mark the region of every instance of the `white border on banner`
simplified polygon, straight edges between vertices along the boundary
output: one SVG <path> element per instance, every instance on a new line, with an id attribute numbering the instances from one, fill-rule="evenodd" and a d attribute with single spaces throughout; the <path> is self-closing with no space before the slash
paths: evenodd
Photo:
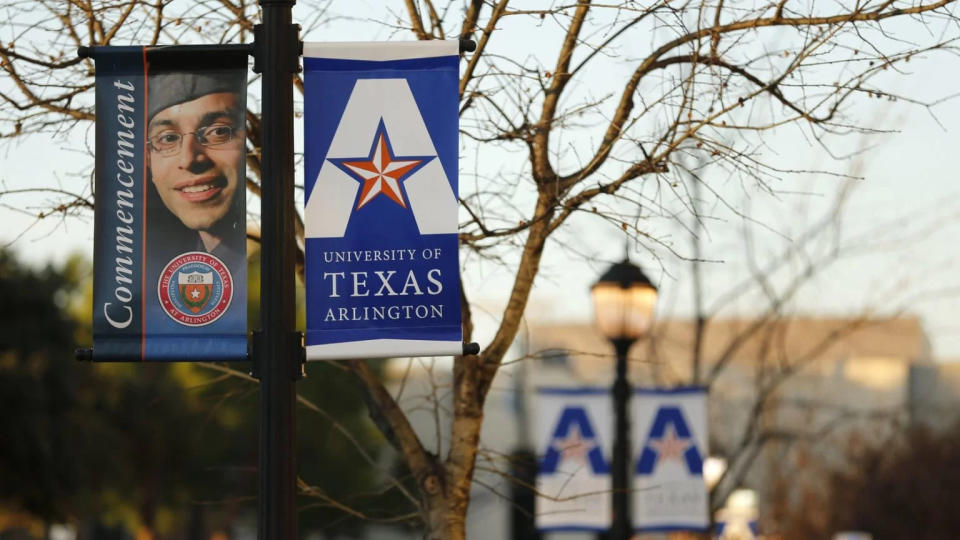
<path id="1" fill-rule="evenodd" d="M 387 358 L 411 356 L 439 356 L 460 355 L 463 351 L 463 343 L 458 341 L 407 340 L 401 339 L 376 339 L 370 340 L 334 343 L 318 345 L 310 345 L 306 346 L 307 360 L 332 360 L 366 358 Z"/>
<path id="2" fill-rule="evenodd" d="M 459 55 L 459 40 L 431 40 L 429 41 L 361 42 L 304 42 L 303 47 L 303 57 L 369 61 L 386 61 Z"/>

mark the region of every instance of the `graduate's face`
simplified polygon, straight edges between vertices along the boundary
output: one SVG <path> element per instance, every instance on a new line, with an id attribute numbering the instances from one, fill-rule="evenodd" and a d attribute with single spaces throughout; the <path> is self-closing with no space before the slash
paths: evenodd
<path id="1" fill-rule="evenodd" d="M 148 134 L 150 145 L 148 162 L 154 184 L 165 206 L 189 228 L 196 230 L 209 230 L 228 214 L 243 180 L 239 175 L 243 169 L 244 147 L 242 112 L 238 110 L 237 95 L 229 92 L 213 93 L 161 110 L 149 121 Z"/>

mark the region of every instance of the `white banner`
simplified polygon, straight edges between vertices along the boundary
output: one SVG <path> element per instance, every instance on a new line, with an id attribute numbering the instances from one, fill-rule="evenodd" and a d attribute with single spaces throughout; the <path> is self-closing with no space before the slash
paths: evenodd
<path id="1" fill-rule="evenodd" d="M 612 492 L 613 402 L 609 388 L 542 388 L 537 391 L 535 433 L 538 461 L 536 517 L 537 528 L 542 531 L 606 531 L 612 523 Z M 701 470 L 707 454 L 706 390 L 700 388 L 681 388 L 668 390 L 638 389 L 634 391 L 630 410 L 633 487 L 631 498 L 633 527 L 643 532 L 703 530 L 709 526 L 707 494 Z"/>
<path id="2" fill-rule="evenodd" d="M 704 461 L 708 455 L 707 394 L 704 388 L 679 388 L 670 390 L 636 390 L 632 399 L 632 447 L 635 461 L 632 502 L 634 528 L 645 532 L 685 530 L 704 530 L 709 526 L 707 493 L 702 471 Z"/>
<path id="3" fill-rule="evenodd" d="M 538 529 L 544 531 L 607 530 L 611 522 L 611 504 L 610 451 L 613 442 L 612 425 L 612 402 L 608 389 L 582 388 L 542 388 L 537 391 L 535 437 L 539 459 L 537 480 L 536 523 Z"/>

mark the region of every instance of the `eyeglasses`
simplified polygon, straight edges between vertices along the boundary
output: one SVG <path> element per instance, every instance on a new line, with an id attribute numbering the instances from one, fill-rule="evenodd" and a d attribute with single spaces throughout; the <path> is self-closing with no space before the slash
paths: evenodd
<path id="1" fill-rule="evenodd" d="M 224 124 L 215 124 L 202 127 L 193 132 L 184 133 L 173 130 L 165 130 L 148 138 L 150 148 L 161 155 L 167 156 L 176 154 L 180 151 L 184 137 L 188 135 L 193 135 L 198 143 L 205 147 L 216 147 L 227 143 L 233 140 L 237 131 L 241 131 L 243 129 Z"/>

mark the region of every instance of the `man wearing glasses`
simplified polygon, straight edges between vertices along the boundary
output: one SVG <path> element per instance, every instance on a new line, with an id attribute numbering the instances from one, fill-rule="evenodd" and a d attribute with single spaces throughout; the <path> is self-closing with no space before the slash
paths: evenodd
<path id="1" fill-rule="evenodd" d="M 149 250 L 154 257 L 169 258 L 183 252 L 202 251 L 218 257 L 232 270 L 245 263 L 245 205 L 244 82 L 242 74 L 211 71 L 151 74 L 148 87 L 147 164 L 151 176 L 148 210 L 147 234 L 156 239 L 149 241 Z"/>

